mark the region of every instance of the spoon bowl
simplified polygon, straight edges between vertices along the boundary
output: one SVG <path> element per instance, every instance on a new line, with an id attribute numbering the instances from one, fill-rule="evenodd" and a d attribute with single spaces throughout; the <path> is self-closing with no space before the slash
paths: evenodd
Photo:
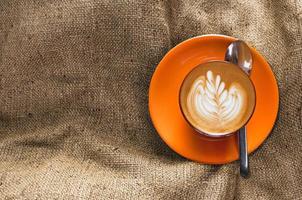
<path id="1" fill-rule="evenodd" d="M 229 45 L 225 54 L 225 60 L 235 64 L 237 65 L 249 75 L 250 72 L 252 68 L 252 57 L 251 52 L 247 44 L 244 42 L 240 40 L 236 40 L 238 41 L 233 42 Z"/>

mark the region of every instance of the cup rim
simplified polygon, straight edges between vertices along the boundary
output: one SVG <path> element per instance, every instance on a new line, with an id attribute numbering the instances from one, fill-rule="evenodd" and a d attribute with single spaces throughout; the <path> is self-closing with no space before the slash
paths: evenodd
<path id="1" fill-rule="evenodd" d="M 218 62 L 232 65 L 236 65 L 227 61 L 221 60 L 213 60 L 201 63 L 200 63 L 191 69 L 186 75 L 183 80 L 181 85 L 179 89 L 178 99 L 179 105 L 182 115 L 189 125 L 200 134 L 211 138 L 219 138 L 228 137 L 235 134 L 237 132 L 248 123 L 251 118 L 252 117 L 255 110 L 256 104 L 256 98 L 257 98 L 256 94 L 256 90 L 254 84 L 251 79 L 249 75 L 244 72 L 239 66 L 237 66 L 243 73 L 250 81 L 255 95 L 254 102 L 253 106 L 252 111 L 246 122 L 239 128 L 236 131 L 232 132 L 228 132 L 221 134 L 213 134 L 209 132 L 202 130 L 201 130 L 196 127 L 188 120 L 186 115 L 185 114 L 181 105 L 181 91 L 185 81 L 191 72 L 196 68 L 201 65 L 208 63 Z"/>

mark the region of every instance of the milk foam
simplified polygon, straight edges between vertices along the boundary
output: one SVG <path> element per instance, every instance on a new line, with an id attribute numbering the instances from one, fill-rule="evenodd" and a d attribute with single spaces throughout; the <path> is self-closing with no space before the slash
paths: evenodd
<path id="1" fill-rule="evenodd" d="M 210 126 L 212 124 L 216 126 L 220 123 L 227 124 L 231 125 L 233 121 L 242 115 L 242 109 L 244 105 L 245 97 L 245 93 L 241 86 L 235 82 L 230 84 L 228 90 L 220 75 L 215 76 L 212 71 L 208 70 L 205 76 L 201 76 L 196 79 L 192 85 L 187 98 L 187 107 L 189 112 L 193 118 L 197 118 L 201 120 Z"/>

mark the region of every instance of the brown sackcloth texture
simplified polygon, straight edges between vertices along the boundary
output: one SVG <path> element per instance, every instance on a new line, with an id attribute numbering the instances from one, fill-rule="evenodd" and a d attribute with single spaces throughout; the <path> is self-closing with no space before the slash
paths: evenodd
<path id="1" fill-rule="evenodd" d="M 301 76 L 302 46 L 301 37 L 302 0 L 229 0 L 185 0 L 181 1 L 145 0 L 0 0 L 0 199 L 184 199 L 302 199 L 302 153 L 301 106 L 302 85 Z M 270 63 L 278 81 L 280 92 L 280 111 L 276 125 L 269 138 L 265 142 L 250 158 L 252 176 L 248 179 L 242 179 L 239 175 L 238 162 L 217 166 L 205 165 L 193 162 L 181 157 L 167 147 L 157 134 L 150 120 L 148 110 L 148 90 L 151 77 L 158 63 L 168 50 L 183 41 L 191 37 L 209 33 L 226 34 L 245 40 L 259 50 Z"/>

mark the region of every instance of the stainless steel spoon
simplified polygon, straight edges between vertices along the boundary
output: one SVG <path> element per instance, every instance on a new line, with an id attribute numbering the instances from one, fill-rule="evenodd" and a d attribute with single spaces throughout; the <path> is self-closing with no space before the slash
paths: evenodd
<path id="1" fill-rule="evenodd" d="M 249 48 L 247 44 L 240 40 L 236 40 L 238 41 L 233 42 L 229 45 L 225 54 L 225 60 L 235 64 L 237 65 L 249 75 L 250 72 L 252 68 L 252 56 Z M 247 149 L 246 128 L 244 125 L 239 131 L 239 141 L 240 163 L 240 172 L 241 176 L 246 177 L 248 176 L 249 172 L 249 166 Z"/>

